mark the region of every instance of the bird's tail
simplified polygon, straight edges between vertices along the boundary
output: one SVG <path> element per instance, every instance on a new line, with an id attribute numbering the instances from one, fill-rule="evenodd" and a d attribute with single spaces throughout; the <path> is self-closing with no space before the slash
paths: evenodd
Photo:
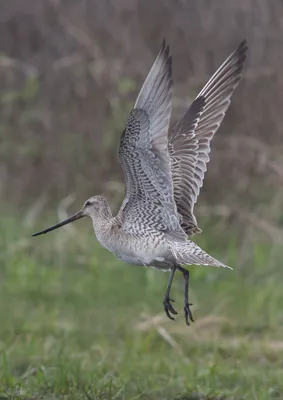
<path id="1" fill-rule="evenodd" d="M 171 251 L 178 264 L 189 265 L 201 265 L 206 266 L 221 267 L 228 268 L 232 270 L 232 268 L 219 261 L 215 259 L 205 252 L 197 245 L 193 242 L 188 240 L 187 242 L 176 243 L 172 246 Z"/>

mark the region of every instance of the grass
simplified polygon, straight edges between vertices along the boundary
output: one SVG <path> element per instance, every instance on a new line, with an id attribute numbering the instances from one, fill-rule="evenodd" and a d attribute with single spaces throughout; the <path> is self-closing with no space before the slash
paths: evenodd
<path id="1" fill-rule="evenodd" d="M 98 245 L 86 221 L 39 238 L 30 238 L 30 229 L 22 220 L 8 215 L 1 217 L 0 240 L 0 399 L 42 399 L 46 400 L 65 399 L 139 399 L 172 400 L 283 399 L 283 330 L 282 247 L 258 240 L 256 245 L 248 236 L 241 239 L 225 235 L 209 223 L 205 228 L 204 233 L 197 238 L 199 244 L 217 258 L 235 267 L 234 272 L 203 267 L 192 269 L 190 293 L 196 322 L 188 328 L 185 324 L 182 313 L 182 296 L 183 284 L 181 275 L 175 281 L 172 294 L 179 313 L 175 322 L 168 320 L 163 312 L 162 302 L 168 275 L 158 271 L 125 265 Z"/>

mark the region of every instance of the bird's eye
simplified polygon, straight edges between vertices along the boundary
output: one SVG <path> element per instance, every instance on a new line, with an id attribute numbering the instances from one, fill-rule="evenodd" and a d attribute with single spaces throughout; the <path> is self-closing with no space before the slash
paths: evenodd
<path id="1" fill-rule="evenodd" d="M 88 206 L 92 205 L 90 204 L 92 203 L 88 200 L 89 201 L 86 201 L 85 205 Z"/>

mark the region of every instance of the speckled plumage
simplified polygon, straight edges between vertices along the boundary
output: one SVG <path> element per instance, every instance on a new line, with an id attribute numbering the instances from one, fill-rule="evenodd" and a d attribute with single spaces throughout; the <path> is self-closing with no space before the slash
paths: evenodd
<path id="1" fill-rule="evenodd" d="M 122 135 L 118 153 L 124 176 L 126 188 L 125 197 L 117 216 L 113 217 L 108 203 L 103 196 L 95 196 L 86 201 L 83 207 L 78 213 L 64 221 L 35 235 L 46 233 L 50 231 L 84 216 L 92 217 L 94 230 L 100 243 L 119 258 L 130 264 L 148 266 L 171 271 L 169 282 L 164 301 L 164 308 L 169 318 L 174 319 L 171 315 L 177 313 L 173 307 L 169 296 L 171 285 L 175 271 L 180 269 L 185 279 L 185 302 L 184 306 L 187 325 L 189 318 L 193 321 L 188 301 L 189 272 L 180 265 L 207 265 L 217 267 L 229 267 L 209 255 L 187 237 L 200 231 L 194 213 L 194 206 L 202 186 L 210 151 L 210 142 L 223 119 L 234 90 L 240 81 L 247 50 L 246 42 L 242 42 L 220 67 L 204 87 L 185 114 L 168 134 L 172 103 L 172 62 L 168 47 L 164 41 L 160 51 L 144 83 L 128 119 L 126 127 Z"/>

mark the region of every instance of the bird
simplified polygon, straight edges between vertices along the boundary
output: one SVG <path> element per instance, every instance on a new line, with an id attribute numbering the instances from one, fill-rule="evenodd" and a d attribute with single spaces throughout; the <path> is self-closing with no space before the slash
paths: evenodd
<path id="1" fill-rule="evenodd" d="M 208 81 L 179 121 L 169 130 L 172 107 L 172 58 L 169 47 L 163 38 L 160 50 L 141 88 L 133 108 L 130 112 L 125 128 L 121 136 L 118 154 L 125 182 L 125 196 L 117 215 L 113 216 L 109 203 L 104 196 L 98 195 L 88 198 L 78 212 L 65 220 L 32 235 L 37 236 L 44 234 L 84 217 L 91 217 L 97 241 L 118 258 L 129 264 L 156 268 L 170 273 L 166 291 L 163 300 L 163 308 L 169 319 L 175 320 L 174 316 L 178 313 L 172 304 L 174 301 L 170 296 L 172 284 L 176 271 L 182 272 L 184 280 L 184 317 L 187 325 L 194 321 L 189 301 L 189 293 L 190 271 L 185 267 L 192 265 L 232 268 L 212 257 L 189 238 L 195 234 L 201 232 L 194 214 L 194 208 L 202 186 L 211 148 L 210 144 L 223 119 L 230 104 L 232 95 L 241 80 L 243 67 L 247 56 L 247 43 L 244 39 L 222 64 Z"/>

